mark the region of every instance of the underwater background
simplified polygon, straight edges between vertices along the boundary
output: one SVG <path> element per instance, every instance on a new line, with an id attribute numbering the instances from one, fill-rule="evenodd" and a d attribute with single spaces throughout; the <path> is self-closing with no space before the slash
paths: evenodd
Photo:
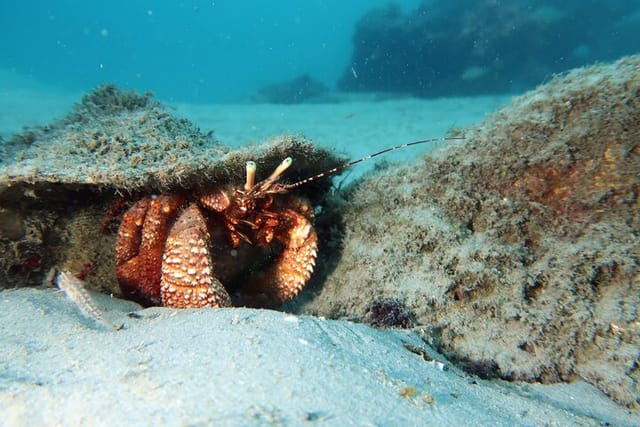
<path id="1" fill-rule="evenodd" d="M 0 425 L 302 425 L 467 425 L 470 419 L 480 425 L 640 425 L 640 23 L 638 0 L 498 0 L 114 1 L 0 2 L 0 321 Z M 264 178 L 289 156 L 293 161 L 279 180 L 290 192 L 263 199 L 256 210 L 282 220 L 285 207 L 306 212 L 319 243 L 301 269 L 287 260 L 285 265 L 304 272 L 303 290 L 273 311 L 241 307 L 193 310 L 141 306 L 127 299 L 117 254 L 120 231 L 128 225 L 145 234 L 149 223 L 122 219 L 127 208 L 172 192 L 208 217 L 206 227 L 216 241 L 197 256 L 215 281 L 236 297 L 249 277 L 260 277 L 280 260 L 288 237 L 283 233 L 260 257 L 238 256 L 220 212 L 206 211 L 199 195 L 213 188 L 247 188 L 249 159 Z M 165 237 L 154 238 L 151 250 L 131 239 L 133 260 L 165 251 Z M 258 220 L 238 221 L 251 250 Z M 142 214 L 173 229 L 167 209 Z M 350 166 L 346 162 L 384 151 L 384 155 Z M 405 144 L 434 137 L 431 143 Z"/>
<path id="2" fill-rule="evenodd" d="M 34 0 L 1 3 L 0 23 L 4 36 L 0 41 L 0 67 L 74 92 L 85 91 L 107 81 L 144 92 L 150 90 L 167 101 L 206 103 L 232 101 L 249 98 L 264 86 L 308 74 L 330 89 L 370 91 L 397 91 L 426 97 L 477 94 L 481 85 L 485 93 L 519 93 L 548 79 L 552 74 L 597 61 L 607 61 L 638 50 L 640 13 L 637 0 L 595 0 L 583 1 L 517 0 L 513 1 L 459 0 L 449 1 L 427 0 L 356 0 L 345 2 L 336 0 L 284 1 L 219 0 L 213 1 L 120 1 L 108 2 L 63 0 L 44 3 Z M 422 81 L 433 74 L 433 83 Z"/>
<path id="3" fill-rule="evenodd" d="M 301 73 L 310 72 L 327 84 L 335 82 L 348 62 L 351 51 L 351 38 L 356 21 L 371 8 L 386 4 L 385 0 L 357 0 L 346 2 L 336 0 L 286 1 L 221 0 L 213 1 L 119 1 L 109 2 L 68 0 L 43 3 L 36 0 L 22 2 L 3 2 L 0 6 L 0 24 L 5 35 L 0 42 L 0 67 L 5 67 L 72 90 L 86 90 L 106 81 L 143 91 L 151 90 L 163 99 L 203 103 L 233 100 L 253 93 L 258 87 L 274 81 L 286 80 Z M 418 4 L 418 0 L 405 0 L 400 3 L 405 10 Z"/>

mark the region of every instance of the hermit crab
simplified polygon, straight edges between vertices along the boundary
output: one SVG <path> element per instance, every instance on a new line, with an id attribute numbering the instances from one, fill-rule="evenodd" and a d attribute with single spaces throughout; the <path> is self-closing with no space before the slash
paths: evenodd
<path id="1" fill-rule="evenodd" d="M 246 163 L 246 179 L 243 185 L 225 184 L 186 192 L 144 197 L 132 205 L 123 217 L 116 240 L 116 265 L 118 282 L 124 295 L 145 305 L 159 305 L 178 308 L 203 307 L 221 307 L 234 305 L 273 306 L 295 297 L 305 285 L 313 272 L 318 250 L 318 238 L 313 225 L 314 208 L 306 198 L 291 194 L 290 190 L 341 171 L 358 163 L 399 148 L 441 140 L 431 139 L 394 146 L 291 184 L 280 183 L 281 178 L 292 162 L 291 158 L 285 158 L 266 179 L 256 182 L 256 164 L 251 161 Z M 242 277 L 231 290 L 226 286 L 231 276 Z"/>
<path id="2" fill-rule="evenodd" d="M 312 224 L 313 208 L 305 198 L 285 194 L 288 188 L 277 181 L 291 163 L 292 158 L 286 158 L 267 179 L 255 183 L 256 163 L 248 162 L 246 168 L 246 181 L 243 188 L 225 185 L 195 191 L 190 194 L 178 193 L 153 197 L 145 197 L 137 202 L 125 213 L 119 229 L 116 244 L 116 261 L 118 281 L 124 294 L 142 303 L 180 308 L 189 307 L 216 307 L 233 305 L 231 295 L 221 282 L 219 276 L 228 276 L 229 265 L 247 262 L 247 248 L 277 246 L 277 254 L 271 265 L 252 277 L 247 276 L 248 282 L 237 297 L 240 303 L 259 305 L 278 303 L 293 298 L 303 287 L 312 273 L 317 253 L 317 236 Z M 214 252 L 223 257 L 223 261 L 211 258 Z"/>

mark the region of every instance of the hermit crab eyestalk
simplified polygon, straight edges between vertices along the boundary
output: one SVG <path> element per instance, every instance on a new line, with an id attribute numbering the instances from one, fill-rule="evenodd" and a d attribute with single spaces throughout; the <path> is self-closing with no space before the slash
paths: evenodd
<path id="1" fill-rule="evenodd" d="M 280 164 L 266 181 L 271 182 L 277 180 L 292 163 L 292 158 L 290 157 L 286 157 Z"/>
<path id="2" fill-rule="evenodd" d="M 249 190 L 254 186 L 255 180 L 256 167 L 256 163 L 252 161 L 248 161 L 247 163 L 246 161 L 246 182 L 244 188 L 244 189 L 248 191 Z"/>
<path id="3" fill-rule="evenodd" d="M 247 195 L 251 197 L 258 197 L 267 194 L 280 193 L 285 192 L 280 184 L 276 183 L 281 176 L 292 163 L 291 157 L 287 157 L 280 163 L 269 177 L 250 187 L 248 187 L 249 181 L 249 176 L 254 173 L 249 171 L 251 168 L 247 162 L 247 182 L 245 185 L 245 189 L 247 189 Z M 253 176 L 251 179 L 251 183 L 253 183 Z"/>

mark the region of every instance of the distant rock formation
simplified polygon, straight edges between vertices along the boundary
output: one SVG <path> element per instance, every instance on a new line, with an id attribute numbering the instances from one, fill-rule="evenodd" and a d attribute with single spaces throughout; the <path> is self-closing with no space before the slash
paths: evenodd
<path id="1" fill-rule="evenodd" d="M 350 91 L 387 91 L 405 93 L 421 97 L 521 92 L 543 82 L 553 74 L 596 61 L 611 60 L 623 55 L 640 52 L 640 9 L 633 1 L 609 0 L 551 2 L 547 0 L 520 0 L 505 2 L 486 0 L 453 0 L 449 1 L 425 1 L 413 12 L 405 14 L 395 5 L 373 10 L 360 19 L 353 38 L 354 49 L 351 60 L 338 84 L 339 89 Z"/>
<path id="2" fill-rule="evenodd" d="M 317 100 L 326 95 L 329 91 L 328 87 L 320 81 L 313 78 L 306 73 L 291 80 L 285 82 L 268 85 L 260 89 L 255 99 L 256 101 L 280 104 L 297 104 Z"/>

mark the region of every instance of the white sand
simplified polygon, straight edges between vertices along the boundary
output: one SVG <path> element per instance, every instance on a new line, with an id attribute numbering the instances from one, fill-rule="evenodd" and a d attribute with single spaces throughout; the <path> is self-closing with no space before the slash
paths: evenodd
<path id="1" fill-rule="evenodd" d="M 116 332 L 92 329 L 58 291 L 25 289 L 0 291 L 0 425 L 310 425 L 559 425 L 640 424 L 637 414 L 629 415 L 587 384 L 544 386 L 483 381 L 469 376 L 452 367 L 446 372 L 403 347 L 405 342 L 425 349 L 434 358 L 445 360 L 422 344 L 415 334 L 375 330 L 363 325 L 247 309 L 173 311 L 166 309 L 143 310 L 141 319 L 128 318 L 124 313 L 138 308 L 133 304 L 97 296 L 110 321 L 125 323 L 125 329 Z M 362 156 L 385 147 L 423 138 L 443 136 L 451 126 L 460 127 L 479 120 L 509 99 L 501 96 L 469 99 L 356 101 L 342 103 L 294 106 L 250 105 L 172 106 L 178 114 L 194 120 L 204 130 L 214 128 L 221 143 L 239 145 L 284 133 L 302 134 L 325 146 L 337 148 L 351 157 Z M 0 134 L 5 138 L 25 125 L 46 124 L 52 117 L 61 117 L 81 95 L 66 94 L 2 71 L 0 81 Z M 406 150 L 395 158 L 410 159 L 427 148 Z M 352 177 L 367 168 L 359 168 Z"/>
<path id="2" fill-rule="evenodd" d="M 477 121 L 507 102 L 510 97 L 447 98 L 432 100 L 400 98 L 381 101 L 362 101 L 356 96 L 351 101 L 331 104 L 277 105 L 272 104 L 194 105 L 179 104 L 174 107 L 178 114 L 189 118 L 205 129 L 215 129 L 215 134 L 223 143 L 235 146 L 258 142 L 272 136 L 287 134 L 303 135 L 324 146 L 341 150 L 353 156 L 362 156 L 385 147 L 421 139 L 444 136 L 451 127 L 462 127 Z"/>
<path id="3" fill-rule="evenodd" d="M 123 330 L 111 331 L 91 328 L 89 322 L 83 321 L 62 293 L 51 290 L 19 289 L 0 292 L 0 419 L 3 425 L 333 425 L 493 425 L 597 425 L 607 422 L 617 425 L 633 425 L 634 419 L 586 383 L 540 387 L 535 385 L 479 380 L 456 369 L 420 341 L 415 333 L 376 330 L 364 325 L 293 315 L 267 310 L 233 309 L 175 310 L 156 308 L 137 311 L 141 318 L 128 318 L 126 312 L 137 309 L 133 304 L 96 294 L 96 300 L 110 322 L 126 324 Z M 424 349 L 431 358 L 445 362 L 446 369 L 406 349 L 405 343 Z"/>

